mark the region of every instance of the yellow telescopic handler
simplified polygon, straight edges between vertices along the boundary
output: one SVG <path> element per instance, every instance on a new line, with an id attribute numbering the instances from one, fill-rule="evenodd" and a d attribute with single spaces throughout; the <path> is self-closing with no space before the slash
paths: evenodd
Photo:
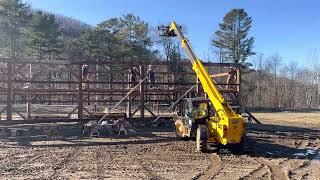
<path id="1" fill-rule="evenodd" d="M 196 138 L 196 150 L 204 152 L 207 150 L 207 143 L 213 143 L 219 146 L 226 146 L 233 152 L 237 152 L 242 151 L 245 137 L 244 122 L 241 113 L 234 110 L 231 107 L 224 99 L 222 95 L 217 88 L 200 59 L 195 54 L 190 45 L 188 40 L 184 36 L 180 27 L 174 21 L 168 26 L 159 27 L 162 36 L 171 37 L 178 37 L 184 50 L 186 51 L 188 58 L 192 62 L 192 67 L 198 78 L 207 97 L 186 98 L 182 100 L 179 116 L 174 117 L 177 135 L 183 138 Z"/>

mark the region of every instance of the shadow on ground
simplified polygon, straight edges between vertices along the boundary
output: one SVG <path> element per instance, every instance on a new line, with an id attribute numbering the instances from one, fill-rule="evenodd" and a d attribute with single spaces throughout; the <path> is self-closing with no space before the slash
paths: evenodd
<path id="1" fill-rule="evenodd" d="M 316 159 L 320 156 L 319 149 L 314 151 L 314 148 L 319 148 L 320 144 L 320 129 L 290 126 L 267 124 L 253 124 L 247 127 L 247 135 L 246 142 L 243 154 L 254 157 L 276 158 L 299 159 Z M 170 128 L 160 128 L 158 129 L 144 128 L 142 129 L 136 129 L 132 131 L 129 130 L 129 134 L 120 136 L 116 134 L 109 134 L 99 138 L 93 138 L 77 136 L 71 136 L 67 137 L 50 139 L 46 138 L 31 138 L 11 139 L 6 142 L 15 142 L 14 146 L 19 147 L 23 146 L 30 147 L 40 147 L 44 148 L 49 147 L 71 147 L 94 146 L 105 146 L 128 145 L 140 145 L 160 143 L 168 142 L 169 143 L 174 143 L 181 140 L 172 134 L 174 129 Z M 306 141 L 306 145 L 298 148 L 302 141 Z M 38 141 L 43 141 L 49 143 L 33 143 Z M 194 142 L 190 141 L 190 145 L 195 145 Z M 217 152 L 216 149 L 210 152 Z M 54 141 L 59 141 L 59 143 L 55 143 Z"/>
<path id="2" fill-rule="evenodd" d="M 74 134 L 70 136 L 56 137 L 39 136 L 29 137 L 19 137 L 6 139 L 5 143 L 6 141 L 12 147 L 19 147 L 23 146 L 30 147 L 71 147 L 92 146 L 121 145 L 148 144 L 168 142 L 174 142 L 179 140 L 179 138 L 172 136 L 167 136 L 174 131 L 170 128 L 164 128 L 158 129 L 145 128 L 141 129 L 128 129 L 128 135 L 123 135 L 125 134 L 118 135 L 117 132 L 110 133 L 100 133 L 101 137 L 94 136 L 89 138 L 87 133 L 84 137 L 81 133 Z M 161 133 L 165 133 L 166 135 L 161 135 Z M 39 143 L 43 141 L 45 143 Z"/>
<path id="3" fill-rule="evenodd" d="M 320 155 L 319 150 L 315 150 L 318 148 L 320 141 L 320 130 L 302 127 L 265 124 L 257 125 L 259 124 L 253 124 L 248 127 L 247 132 L 247 136 L 244 154 L 256 157 L 276 158 L 299 159 L 313 159 Z M 305 142 L 305 145 L 298 148 L 298 146 L 303 142 Z"/>

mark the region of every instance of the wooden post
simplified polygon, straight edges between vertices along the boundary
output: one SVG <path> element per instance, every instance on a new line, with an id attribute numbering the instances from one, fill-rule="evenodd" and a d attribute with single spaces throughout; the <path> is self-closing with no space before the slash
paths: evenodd
<path id="1" fill-rule="evenodd" d="M 127 113 L 127 117 L 130 121 L 132 119 L 132 115 L 131 110 L 132 112 L 132 106 L 131 95 L 129 95 L 127 99 L 128 99 L 127 104 L 126 115 Z M 127 87 L 129 91 L 131 86 L 130 81 L 130 75 L 128 74 L 127 78 L 128 76 L 128 87 Z"/>
<path id="2" fill-rule="evenodd" d="M 113 82 L 112 84 L 113 80 L 113 73 L 112 69 L 113 71 L 112 67 L 114 67 L 110 64 L 109 79 L 110 84 L 109 85 L 109 89 L 113 89 Z M 113 97 L 112 93 L 110 93 L 111 97 L 110 95 L 110 103 L 106 103 L 108 104 L 107 107 L 108 111 L 110 111 L 112 107 L 110 106 L 114 106 L 113 105 L 112 101 L 113 103 Z"/>
<path id="3" fill-rule="evenodd" d="M 96 70 L 95 75 L 95 81 L 98 82 L 99 82 L 99 67 L 98 63 L 95 65 L 95 72 Z M 98 83 L 96 83 L 95 86 L 96 89 L 99 89 L 100 88 L 100 84 Z M 95 95 L 95 100 L 98 101 L 99 100 L 99 96 Z M 96 104 L 98 103 L 95 103 L 95 110 L 96 108 Z M 98 60 L 96 61 L 98 62 Z M 95 111 L 96 113 L 96 110 Z"/>
<path id="4" fill-rule="evenodd" d="M 32 97 L 31 99 L 31 94 L 29 93 L 28 92 L 26 97 L 27 103 L 27 119 L 30 120 L 31 120 L 31 105 L 32 107 L 31 103 Z M 31 88 L 32 72 L 32 64 L 30 64 L 29 67 L 29 77 L 30 81 L 31 82 L 27 83 L 27 89 L 30 89 Z"/>
<path id="5" fill-rule="evenodd" d="M 79 67 L 79 77 L 78 92 L 78 119 L 83 119 L 83 86 L 82 88 L 83 84 L 83 80 L 82 69 L 82 64 L 80 64 Z"/>
<path id="6" fill-rule="evenodd" d="M 26 93 L 27 107 L 26 106 L 27 115 L 27 119 L 30 120 L 31 120 L 31 100 L 30 93 Z M 30 87 L 29 86 L 31 85 L 28 85 L 28 90 Z"/>
<path id="7" fill-rule="evenodd" d="M 237 96 L 239 104 L 241 105 L 242 104 L 241 99 L 241 74 L 240 65 L 237 69 L 237 85 L 238 83 L 237 90 L 238 96 Z"/>
<path id="8" fill-rule="evenodd" d="M 172 83 L 173 83 L 172 87 L 173 93 L 173 98 L 175 101 L 178 97 L 177 98 L 177 93 L 175 92 L 176 88 L 175 82 L 176 82 L 177 73 L 175 71 L 172 76 Z"/>
<path id="9" fill-rule="evenodd" d="M 237 68 L 237 85 L 238 83 L 237 88 L 237 92 L 240 93 L 240 83 L 241 79 L 240 72 L 240 68 L 241 67 Z"/>
<path id="10" fill-rule="evenodd" d="M 196 77 L 196 96 L 200 96 L 200 88 L 199 83 L 200 85 L 199 81 L 199 78 Z"/>
<path id="11" fill-rule="evenodd" d="M 88 98 L 87 99 L 88 103 L 87 104 L 89 107 L 91 103 L 90 102 L 90 91 L 88 91 L 87 94 Z"/>
<path id="12" fill-rule="evenodd" d="M 8 64 L 7 62 L 7 85 L 8 89 L 7 96 L 7 116 L 6 120 L 12 120 L 12 93 L 13 95 L 12 88 L 12 77 L 13 65 L 10 61 Z"/>
<path id="13" fill-rule="evenodd" d="M 174 74 L 170 74 L 170 90 L 173 92 L 174 88 Z M 171 100 L 175 101 L 174 100 L 174 97 L 175 99 L 174 94 L 175 93 L 172 93 L 170 94 Z"/>
<path id="14" fill-rule="evenodd" d="M 127 116 L 127 117 L 130 121 L 132 118 L 132 113 L 131 112 L 132 108 L 132 104 L 130 103 L 132 103 L 131 99 L 131 95 L 129 95 L 127 99 L 128 99 L 126 112 Z"/>
<path id="15" fill-rule="evenodd" d="M 145 82 L 142 82 L 140 86 L 140 96 L 141 100 L 140 111 L 140 118 L 142 119 L 144 118 L 145 102 Z M 141 76 L 140 81 L 141 79 L 145 74 L 145 70 L 144 65 L 141 65 L 140 68 L 140 78 Z"/>
<path id="16" fill-rule="evenodd" d="M 165 82 L 164 78 L 165 79 L 163 72 L 161 75 L 161 82 L 164 83 Z M 163 85 L 160 87 L 164 90 L 165 89 L 165 85 Z"/>

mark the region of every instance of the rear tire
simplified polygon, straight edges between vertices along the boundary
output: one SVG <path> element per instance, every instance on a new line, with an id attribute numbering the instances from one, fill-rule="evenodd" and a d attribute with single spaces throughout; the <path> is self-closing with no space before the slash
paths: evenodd
<path id="1" fill-rule="evenodd" d="M 202 152 L 206 152 L 207 150 L 207 126 L 202 124 L 199 124 L 197 129 L 196 136 L 196 146 L 197 146 L 196 150 Z"/>
<path id="2" fill-rule="evenodd" d="M 241 139 L 240 143 L 236 144 L 232 144 L 230 148 L 231 152 L 234 154 L 239 154 L 243 153 L 246 140 L 246 136 L 244 135 Z"/>

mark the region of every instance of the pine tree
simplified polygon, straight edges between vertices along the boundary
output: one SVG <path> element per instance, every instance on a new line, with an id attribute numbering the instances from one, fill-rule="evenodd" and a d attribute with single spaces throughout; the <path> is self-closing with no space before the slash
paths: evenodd
<path id="1" fill-rule="evenodd" d="M 113 18 L 99 24 L 96 28 L 88 32 L 83 36 L 82 41 L 85 46 L 86 51 L 87 53 L 90 57 L 102 60 L 111 60 L 117 57 L 119 57 L 119 52 L 118 52 L 120 48 L 118 37 L 115 35 L 118 33 L 119 29 L 119 21 L 117 18 Z"/>
<path id="2" fill-rule="evenodd" d="M 47 14 L 40 11 L 38 11 L 33 15 L 32 24 L 28 34 L 28 45 L 29 51 L 31 55 L 36 57 L 39 59 L 50 59 L 48 60 L 61 58 L 60 55 L 61 55 L 64 44 L 61 36 L 61 32 L 59 29 L 59 25 L 55 22 L 55 18 L 54 15 Z"/>
<path id="3" fill-rule="evenodd" d="M 121 30 L 120 32 L 122 36 L 122 40 L 123 42 L 126 46 L 125 51 L 126 49 L 126 54 L 130 56 L 130 58 L 144 58 L 150 55 L 151 51 L 147 48 L 152 45 L 151 37 L 150 39 L 149 32 L 149 27 L 148 23 L 144 21 L 139 17 L 132 14 L 127 14 L 120 18 L 121 26 Z"/>
<path id="4" fill-rule="evenodd" d="M 86 54 L 93 58 L 103 60 L 120 59 L 124 59 L 128 58 L 137 60 L 142 59 L 146 59 L 153 56 L 158 52 L 150 50 L 152 44 L 149 32 L 148 24 L 142 20 L 138 17 L 131 14 L 127 14 L 120 18 L 112 18 L 105 21 L 101 23 L 95 28 L 83 36 L 82 40 L 86 50 Z"/>
<path id="5" fill-rule="evenodd" d="M 3 47 L 1 47 L 3 52 L 6 52 L 1 54 L 7 54 L 6 56 L 13 58 L 17 57 L 22 56 L 23 48 L 23 40 L 22 36 L 26 29 L 26 26 L 31 16 L 30 9 L 28 4 L 22 2 L 22 0 L 0 0 L 0 30 L 3 34 L 2 33 L 1 43 Z"/>
<path id="6" fill-rule="evenodd" d="M 215 32 L 216 38 L 212 41 L 213 45 L 219 49 L 223 54 L 223 61 L 238 63 L 246 67 L 250 66 L 250 63 L 247 63 L 246 60 L 249 56 L 254 55 L 253 49 L 254 37 L 248 37 L 249 32 L 251 27 L 252 18 L 248 16 L 244 9 L 233 9 L 224 16 L 223 22 L 218 25 L 220 29 Z"/>

